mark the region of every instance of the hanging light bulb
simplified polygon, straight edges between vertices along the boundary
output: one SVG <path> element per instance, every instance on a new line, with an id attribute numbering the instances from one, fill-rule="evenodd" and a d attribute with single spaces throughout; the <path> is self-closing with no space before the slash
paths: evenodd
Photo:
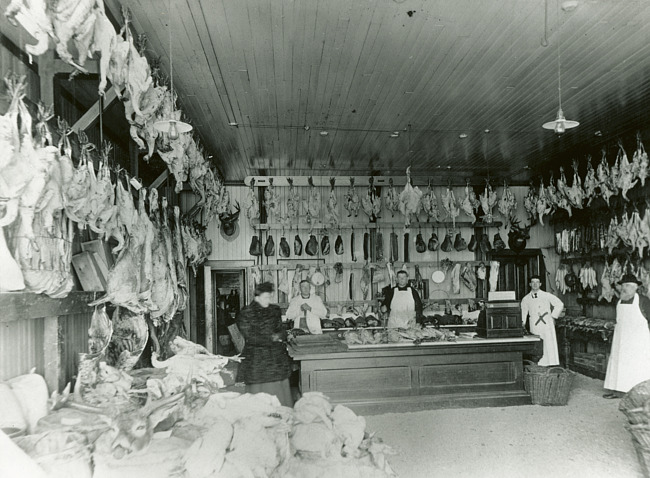
<path id="1" fill-rule="evenodd" d="M 580 123 L 576 121 L 566 120 L 562 108 L 561 83 L 561 66 L 560 43 L 561 39 L 557 38 L 557 55 L 558 77 L 558 91 L 559 107 L 556 119 L 555 121 L 545 123 L 541 126 L 545 129 L 554 130 L 556 134 L 563 134 L 567 129 L 576 128 Z M 559 16 L 559 9 L 558 14 Z"/>
<path id="2" fill-rule="evenodd" d="M 176 125 L 176 121 L 169 121 L 169 128 L 168 133 L 170 141 L 171 140 L 175 140 L 179 138 L 179 133 L 178 129 Z"/>
<path id="3" fill-rule="evenodd" d="M 170 118 L 160 120 L 154 123 L 154 127 L 160 132 L 169 134 L 169 140 L 177 140 L 180 133 L 187 133 L 193 130 L 191 125 L 178 119 L 172 117 Z M 172 102 L 175 108 L 174 80 L 173 71 L 173 54 L 171 30 L 171 0 L 168 5 L 168 14 L 169 52 L 170 74 L 170 91 Z"/>

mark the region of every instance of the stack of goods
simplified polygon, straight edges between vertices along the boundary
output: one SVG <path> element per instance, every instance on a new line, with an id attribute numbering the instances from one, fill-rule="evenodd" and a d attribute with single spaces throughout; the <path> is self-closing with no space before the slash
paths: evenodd
<path id="1" fill-rule="evenodd" d="M 379 345 L 393 343 L 412 343 L 417 345 L 423 342 L 445 342 L 456 341 L 456 337 L 453 332 L 429 327 L 414 327 L 412 328 L 404 329 L 352 330 L 344 332 L 343 338 L 348 346 L 361 345 Z"/>

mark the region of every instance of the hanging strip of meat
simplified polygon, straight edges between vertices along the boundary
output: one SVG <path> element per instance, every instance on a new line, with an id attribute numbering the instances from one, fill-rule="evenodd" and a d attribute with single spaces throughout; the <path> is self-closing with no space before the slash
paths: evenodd
<path id="1" fill-rule="evenodd" d="M 364 260 L 367 261 L 369 260 L 369 256 L 370 250 L 369 252 L 370 246 L 370 236 L 368 232 L 364 233 L 364 239 L 363 246 Z"/>
<path id="2" fill-rule="evenodd" d="M 375 250 L 376 255 L 375 259 L 377 262 L 381 262 L 384 260 L 384 256 L 383 237 L 382 233 L 378 231 L 376 235 L 376 239 Z"/>
<path id="3" fill-rule="evenodd" d="M 390 262 L 393 263 L 399 260 L 398 257 L 398 237 L 396 233 L 392 232 L 390 236 Z"/>
<path id="4" fill-rule="evenodd" d="M 409 262 L 409 241 L 410 243 L 409 233 L 405 233 L 404 236 L 404 262 Z"/>
<path id="5" fill-rule="evenodd" d="M 499 270 L 500 264 L 498 261 L 490 261 L 489 286 L 489 291 L 497 291 L 497 286 L 499 274 Z"/>
<path id="6" fill-rule="evenodd" d="M 355 247 L 354 249 L 355 243 L 355 236 L 354 231 L 352 231 L 351 236 L 351 253 L 352 261 L 356 263 L 357 259 L 355 255 Z"/>

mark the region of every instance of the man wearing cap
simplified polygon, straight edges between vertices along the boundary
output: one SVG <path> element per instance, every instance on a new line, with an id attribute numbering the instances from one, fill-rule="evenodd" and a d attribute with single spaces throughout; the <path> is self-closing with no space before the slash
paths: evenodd
<path id="1" fill-rule="evenodd" d="M 415 326 L 416 320 L 422 316 L 423 307 L 422 302 L 417 291 L 408 285 L 409 277 L 407 270 L 401 270 L 397 272 L 397 285 L 385 291 L 381 309 L 382 313 L 390 312 L 387 327 L 392 328 L 407 328 Z"/>
<path id="2" fill-rule="evenodd" d="M 604 388 L 611 391 L 602 396 L 605 398 L 620 398 L 637 384 L 650 379 L 650 332 L 648 324 L 650 317 L 650 299 L 643 295 L 639 295 L 637 290 L 641 282 L 632 274 L 626 273 L 619 283 L 621 287 L 619 293 L 620 299 L 616 308 L 616 322 L 605 380 Z"/>
<path id="3" fill-rule="evenodd" d="M 524 327 L 528 318 L 530 333 L 541 336 L 543 343 L 543 357 L 539 360 L 538 365 L 543 366 L 553 366 L 559 364 L 559 357 L 555 327 L 555 321 L 563 311 L 564 305 L 562 301 L 552 294 L 541 290 L 541 279 L 539 275 L 532 275 L 529 284 L 531 288 L 531 292 L 524 297 L 521 303 L 522 323 Z"/>
<path id="4" fill-rule="evenodd" d="M 326 318 L 327 312 L 321 298 L 317 295 L 311 293 L 311 283 L 307 280 L 300 281 L 300 294 L 295 297 L 291 300 L 288 308 L 286 314 L 288 320 L 292 320 L 294 324 L 294 328 L 302 329 L 312 334 L 321 334 L 322 332 L 320 320 Z"/>

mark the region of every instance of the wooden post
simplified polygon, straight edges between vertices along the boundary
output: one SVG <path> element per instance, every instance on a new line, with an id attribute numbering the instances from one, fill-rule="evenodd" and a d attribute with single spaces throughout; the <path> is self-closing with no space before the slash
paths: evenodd
<path id="1" fill-rule="evenodd" d="M 53 83 L 55 71 L 54 66 L 54 50 L 48 49 L 39 59 L 40 96 L 40 99 L 46 106 L 53 105 L 54 101 L 54 87 Z"/>
<path id="2" fill-rule="evenodd" d="M 213 295 L 211 290 L 212 286 L 211 276 L 212 270 L 208 265 L 203 267 L 204 275 L 205 311 L 205 342 L 207 350 L 212 353 L 216 353 L 215 344 L 215 326 L 213 314 L 213 307 L 212 305 Z"/>
<path id="3" fill-rule="evenodd" d="M 59 316 L 44 317 L 44 332 L 43 339 L 44 361 L 44 378 L 47 384 L 49 392 L 58 391 L 60 387 L 59 381 L 61 377 L 61 361 L 59 337 Z"/>

